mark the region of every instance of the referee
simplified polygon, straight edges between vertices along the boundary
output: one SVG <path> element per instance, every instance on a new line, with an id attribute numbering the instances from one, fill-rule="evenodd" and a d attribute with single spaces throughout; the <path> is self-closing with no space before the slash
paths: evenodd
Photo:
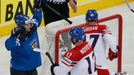
<path id="1" fill-rule="evenodd" d="M 41 5 L 43 12 L 44 16 L 44 20 L 45 24 L 46 25 L 50 23 L 56 21 L 64 19 L 63 18 L 59 16 L 54 12 L 52 10 L 45 6 L 46 3 L 51 7 L 54 9 L 66 18 L 67 18 L 71 17 L 69 15 L 69 8 L 68 4 L 69 4 L 73 11 L 76 12 L 77 10 L 76 5 L 76 1 L 74 0 L 41 0 L 43 1 L 39 0 L 34 0 L 35 2 L 34 1 L 35 7 L 36 8 L 40 8 Z M 70 41 L 67 33 L 63 33 L 65 34 L 62 34 L 62 38 L 64 42 L 65 46 L 67 46 L 68 49 L 71 49 L 71 42 Z M 41 3 L 37 3 L 40 1 L 41 1 Z"/>
<path id="2" fill-rule="evenodd" d="M 76 1 L 72 0 L 47 0 L 47 4 L 57 11 L 61 14 L 66 18 L 69 18 L 69 9 L 68 2 L 71 8 L 72 8 L 75 13 L 77 9 L 76 8 Z M 42 1 L 42 6 L 43 6 L 45 7 L 41 8 L 43 9 L 44 19 L 45 25 L 47 25 L 49 23 L 63 19 L 63 18 L 60 17 L 54 12 L 48 8 L 44 6 L 44 5 L 45 3 L 43 1 L 46 1 L 44 0 Z"/>

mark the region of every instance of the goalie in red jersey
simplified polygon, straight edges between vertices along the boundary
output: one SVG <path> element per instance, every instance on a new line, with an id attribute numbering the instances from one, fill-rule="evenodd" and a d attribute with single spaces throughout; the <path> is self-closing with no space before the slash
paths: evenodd
<path id="1" fill-rule="evenodd" d="M 110 75 L 110 73 L 107 65 L 106 50 L 109 49 L 108 57 L 111 62 L 114 58 L 117 58 L 118 51 L 117 46 L 117 42 L 115 38 L 116 37 L 113 37 L 112 33 L 109 29 L 108 26 L 104 25 L 102 25 L 98 24 L 98 12 L 97 14 L 96 10 L 88 10 L 86 14 L 86 24 L 88 26 L 83 28 L 86 34 L 87 33 L 86 37 L 87 35 L 86 41 L 89 41 L 91 46 L 92 46 L 93 49 L 96 57 L 96 64 L 98 75 Z"/>

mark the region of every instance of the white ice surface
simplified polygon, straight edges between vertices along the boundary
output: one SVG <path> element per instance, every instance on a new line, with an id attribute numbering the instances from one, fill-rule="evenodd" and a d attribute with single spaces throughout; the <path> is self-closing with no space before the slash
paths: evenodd
<path id="1" fill-rule="evenodd" d="M 103 17 L 108 16 L 113 14 L 117 14 L 117 13 L 122 15 L 123 17 L 123 71 L 125 71 L 129 73 L 129 75 L 134 75 L 134 58 L 133 60 L 134 54 L 134 13 L 133 13 L 128 9 L 126 5 L 121 5 L 107 9 L 102 10 L 98 12 L 101 17 Z M 4 46 L 5 39 L 9 36 L 5 36 L 7 37 L 0 38 L 0 75 L 10 75 L 10 54 L 5 48 L 5 44 Z M 41 27 L 39 29 L 40 42 L 41 41 L 43 37 L 42 34 L 43 36 L 42 30 L 45 28 Z M 133 6 L 134 9 L 134 2 L 130 4 Z"/>

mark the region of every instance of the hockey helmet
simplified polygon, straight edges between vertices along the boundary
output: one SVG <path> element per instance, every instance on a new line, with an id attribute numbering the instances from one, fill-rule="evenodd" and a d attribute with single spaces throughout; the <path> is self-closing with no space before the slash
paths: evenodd
<path id="1" fill-rule="evenodd" d="M 70 37 L 76 40 L 77 41 L 82 41 L 86 39 L 86 36 L 83 29 L 81 28 L 74 28 L 70 30 L 69 33 Z"/>
<path id="2" fill-rule="evenodd" d="M 18 25 L 16 26 L 24 26 L 30 19 L 31 21 L 30 17 L 22 14 L 18 14 L 20 15 L 16 15 L 14 19 L 16 24 Z"/>
<path id="3" fill-rule="evenodd" d="M 88 10 L 86 14 L 86 21 L 88 22 L 93 21 L 97 21 L 98 19 L 98 14 L 96 10 Z"/>

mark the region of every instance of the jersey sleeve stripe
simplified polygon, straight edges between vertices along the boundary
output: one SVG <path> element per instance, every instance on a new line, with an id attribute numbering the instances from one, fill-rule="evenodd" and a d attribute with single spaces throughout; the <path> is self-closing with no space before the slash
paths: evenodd
<path id="1" fill-rule="evenodd" d="M 72 61 L 65 57 L 62 59 L 62 63 L 63 63 L 68 66 L 73 66 L 77 64 L 77 62 L 76 61 Z"/>
<path id="2" fill-rule="evenodd" d="M 76 65 L 68 64 L 67 63 L 63 61 L 61 62 L 67 66 L 72 67 Z"/>

